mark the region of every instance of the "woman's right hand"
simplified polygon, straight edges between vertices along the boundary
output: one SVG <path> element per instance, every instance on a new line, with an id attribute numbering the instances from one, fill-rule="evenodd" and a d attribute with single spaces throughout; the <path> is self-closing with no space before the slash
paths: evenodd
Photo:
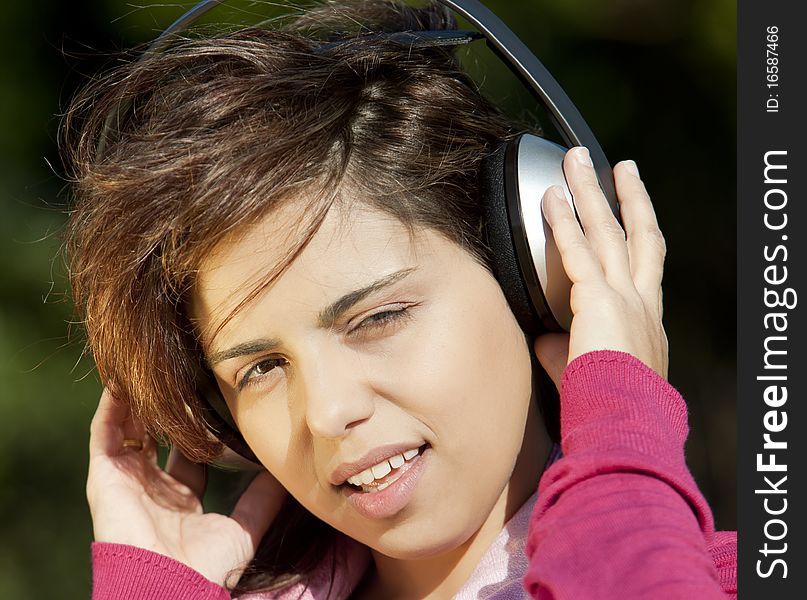
<path id="1" fill-rule="evenodd" d="M 554 186 L 547 191 L 542 202 L 543 211 L 555 239 L 566 272 L 572 282 L 570 303 L 574 315 L 569 335 L 552 333 L 538 337 L 534 347 L 539 360 L 558 386 L 566 365 L 587 352 L 609 349 L 630 353 L 666 379 L 668 366 L 668 341 L 662 322 L 663 305 L 661 285 L 666 248 L 649 195 L 632 160 L 620 162 L 613 170 L 624 230 L 615 218 L 601 190 L 587 150 L 577 147 L 568 151 L 564 159 L 564 168 L 579 220 L 560 187 Z"/>
<path id="2" fill-rule="evenodd" d="M 132 416 L 130 410 L 115 399 L 109 390 L 104 390 L 91 425 L 90 448 L 87 494 L 96 541 L 133 545 L 165 555 L 185 564 L 220 586 L 230 577 L 237 578 L 252 558 L 256 548 L 281 506 L 287 492 L 267 471 L 259 474 L 241 496 L 230 516 L 203 512 L 200 499 L 204 486 L 204 466 L 193 463 L 174 450 L 164 471 L 158 464 L 156 443 Z M 143 440 L 143 450 L 124 447 L 124 439 Z"/>

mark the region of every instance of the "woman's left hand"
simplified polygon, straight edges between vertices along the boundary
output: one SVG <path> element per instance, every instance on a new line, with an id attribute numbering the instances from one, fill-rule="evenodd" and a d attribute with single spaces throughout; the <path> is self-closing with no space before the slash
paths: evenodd
<path id="1" fill-rule="evenodd" d="M 184 564 L 215 583 L 224 586 L 229 581 L 237 581 L 281 507 L 287 492 L 273 476 L 265 471 L 259 474 L 240 497 L 230 516 L 204 511 L 201 500 L 206 481 L 205 466 L 192 462 L 173 449 L 163 470 L 158 463 L 156 442 L 146 432 L 143 423 L 134 417 L 129 406 L 118 401 L 107 388 L 103 393 L 91 425 L 89 448 L 90 457 L 86 490 L 96 541 L 130 545 L 162 554 Z M 126 446 L 127 441 L 142 443 L 140 448 Z"/>
<path id="2" fill-rule="evenodd" d="M 661 284 L 666 247 L 648 194 L 632 161 L 619 162 L 613 170 L 624 230 L 614 216 L 599 186 L 586 148 L 570 149 L 564 160 L 564 169 L 579 217 L 578 222 L 560 187 L 549 188 L 543 199 L 543 212 L 551 228 L 566 271 L 572 283 L 570 303 L 573 316 L 570 334 L 546 334 L 536 339 L 535 350 L 538 358 L 557 386 L 566 365 L 580 355 L 594 350 L 611 349 L 629 353 L 666 378 L 668 365 L 668 344 L 662 321 L 662 297 Z"/>

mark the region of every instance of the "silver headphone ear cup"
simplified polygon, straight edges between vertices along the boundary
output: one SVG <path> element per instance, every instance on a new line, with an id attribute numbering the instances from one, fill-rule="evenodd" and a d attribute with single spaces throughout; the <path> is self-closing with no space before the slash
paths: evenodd
<path id="1" fill-rule="evenodd" d="M 513 241 L 507 207 L 505 176 L 505 161 L 509 144 L 503 143 L 482 163 L 480 171 L 480 200 L 487 241 L 490 251 L 490 261 L 493 274 L 499 283 L 507 301 L 522 330 L 531 335 L 541 334 L 545 329 L 533 306 L 519 266 Z"/>
<path id="2" fill-rule="evenodd" d="M 544 218 L 541 203 L 546 190 L 555 185 L 563 188 L 568 199 L 573 198 L 567 186 L 563 168 L 563 159 L 568 149 L 536 135 L 523 134 L 508 145 L 505 160 L 505 188 L 507 208 L 515 253 L 531 303 L 546 329 L 553 331 L 568 331 L 571 325 L 572 315 L 570 304 L 571 283 L 566 273 L 550 227 Z"/>
<path id="3" fill-rule="evenodd" d="M 570 283 L 565 273 L 549 227 L 542 216 L 541 199 L 546 189 L 553 185 L 565 185 L 562 167 L 564 148 L 537 136 L 525 134 L 502 145 L 484 162 L 481 173 L 482 206 L 491 254 L 492 268 L 519 323 L 525 332 L 535 335 L 548 331 L 563 331 L 571 325 L 571 311 L 569 305 Z"/>

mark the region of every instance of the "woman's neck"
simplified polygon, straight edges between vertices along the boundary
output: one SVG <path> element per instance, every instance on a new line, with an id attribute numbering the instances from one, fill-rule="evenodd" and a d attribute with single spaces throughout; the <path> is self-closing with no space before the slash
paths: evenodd
<path id="1" fill-rule="evenodd" d="M 421 600 L 450 598 L 460 590 L 507 522 L 536 490 L 541 475 L 552 445 L 534 402 L 532 402 L 527 417 L 524 440 L 511 477 L 482 526 L 462 545 L 448 552 L 432 557 L 416 560 L 404 560 L 391 558 L 373 550 L 373 561 L 366 576 L 352 598 L 362 600 L 366 598 L 383 598 L 391 600 Z"/>

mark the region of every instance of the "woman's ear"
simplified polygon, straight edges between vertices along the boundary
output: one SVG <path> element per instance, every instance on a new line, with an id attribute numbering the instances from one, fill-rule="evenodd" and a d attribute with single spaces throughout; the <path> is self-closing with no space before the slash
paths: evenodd
<path id="1" fill-rule="evenodd" d="M 560 381 L 568 360 L 569 338 L 569 334 L 565 333 L 547 333 L 536 338 L 534 345 L 535 354 L 539 361 L 559 391 L 560 388 Z"/>

